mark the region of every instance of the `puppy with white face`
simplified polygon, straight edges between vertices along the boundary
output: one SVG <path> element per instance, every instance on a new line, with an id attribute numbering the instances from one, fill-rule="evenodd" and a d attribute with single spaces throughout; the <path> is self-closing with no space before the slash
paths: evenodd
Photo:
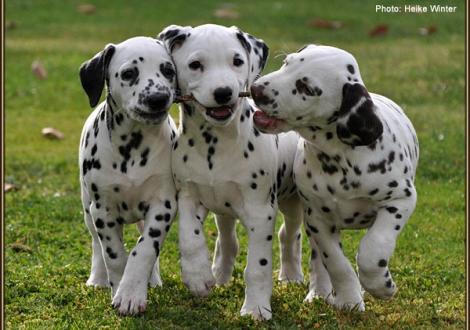
<path id="1" fill-rule="evenodd" d="M 154 286 L 161 283 L 158 267 L 158 257 L 171 222 L 176 212 L 176 193 L 171 172 L 171 145 L 176 136 L 176 127 L 167 112 L 174 99 L 176 82 L 175 69 L 168 53 L 161 42 L 153 38 L 135 37 L 116 45 L 110 44 L 80 67 L 80 79 L 92 108 L 97 105 L 105 85 L 107 89 L 106 100 L 99 104 L 87 120 L 82 131 L 79 154 L 81 191 L 86 224 L 92 236 L 93 242 L 92 270 L 87 284 L 96 287 L 111 286 L 114 306 L 123 314 L 137 313 L 146 309 L 147 284 Z M 143 219 L 144 223 L 140 238 L 129 259 L 122 241 L 122 226 L 127 223 L 133 223 Z"/>
<path id="2" fill-rule="evenodd" d="M 250 83 L 263 68 L 267 58 L 268 52 L 267 46 L 262 42 L 249 35 L 246 35 L 235 27 L 227 28 L 208 24 L 194 28 L 170 26 L 160 36 L 168 41 L 168 46 L 177 65 L 179 89 L 183 92 L 189 92 L 196 100 L 191 104 L 200 115 L 209 123 L 216 126 L 226 126 L 235 116 L 241 100 L 238 96 L 240 92 L 245 91 Z"/>
<path id="3" fill-rule="evenodd" d="M 361 78 L 357 62 L 351 54 L 334 47 L 310 45 L 287 56 L 281 69 L 259 79 L 251 88 L 253 99 L 261 110 L 254 113 L 254 122 L 260 130 L 267 132 L 297 131 L 302 137 L 299 143 L 294 166 L 295 181 L 304 204 L 306 232 L 310 239 L 312 250 L 310 281 L 310 291 L 306 299 L 310 301 L 318 295 L 325 298 L 339 308 L 365 310 L 360 286 L 376 297 L 389 300 L 397 290 L 388 267 L 389 260 L 393 253 L 397 238 L 415 208 L 417 196 L 414 181 L 418 158 L 418 141 L 413 126 L 399 106 L 385 97 L 368 92 Z M 368 232 L 361 241 L 357 256 L 359 279 L 343 253 L 340 241 L 340 230 L 368 228 Z"/>
<path id="4" fill-rule="evenodd" d="M 298 138 L 294 132 L 277 136 L 260 133 L 253 125 L 252 116 L 254 109 L 247 99 L 238 97 L 239 92 L 247 90 L 264 67 L 268 54 L 268 49 L 264 42 L 236 28 L 208 24 L 196 27 L 169 26 L 158 36 L 166 43 L 176 66 L 179 87 L 183 95 L 192 95 L 195 100 L 182 103 L 180 112 L 181 134 L 174 146 L 172 164 L 175 182 L 178 190 L 179 222 L 179 238 L 183 281 L 194 294 L 207 295 L 214 284 L 222 285 L 230 281 L 238 246 L 235 230 L 235 222 L 238 218 L 248 231 L 249 241 L 248 263 L 245 270 L 246 290 L 245 299 L 241 312 L 257 319 L 271 319 L 270 299 L 272 291 L 272 241 L 278 203 L 285 216 L 285 222 L 279 233 L 281 244 L 281 267 L 279 279 L 289 281 L 302 281 L 300 235 L 302 216 L 301 202 L 297 197 L 292 177 L 292 169 Z M 212 267 L 203 232 L 203 223 L 209 210 L 216 213 L 216 221 L 219 232 Z"/>

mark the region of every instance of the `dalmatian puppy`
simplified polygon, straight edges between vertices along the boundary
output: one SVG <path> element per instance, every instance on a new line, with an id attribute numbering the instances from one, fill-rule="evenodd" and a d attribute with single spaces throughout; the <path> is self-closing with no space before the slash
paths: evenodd
<path id="1" fill-rule="evenodd" d="M 167 111 L 173 102 L 176 82 L 174 65 L 163 44 L 156 39 L 145 37 L 135 37 L 118 44 L 110 44 L 80 67 L 80 77 L 83 88 L 88 96 L 91 108 L 98 104 L 105 83 L 107 87 L 106 100 L 98 105 L 86 121 L 82 132 L 79 154 L 81 191 L 86 224 L 91 234 L 93 251 L 91 273 L 86 285 L 101 287 L 111 286 L 114 306 L 123 314 L 131 314 L 145 311 L 148 281 L 152 286 L 161 285 L 158 267 L 158 259 L 164 240 L 177 209 L 176 194 L 171 172 L 171 146 L 176 137 L 176 128 Z M 122 225 L 144 219 L 140 240 L 128 256 L 122 241 Z"/>
<path id="2" fill-rule="evenodd" d="M 287 56 L 281 69 L 259 79 L 250 89 L 257 106 L 262 110 L 254 113 L 254 122 L 260 130 L 274 133 L 291 130 L 297 131 L 302 137 L 299 143 L 294 165 L 294 178 L 304 205 L 305 227 L 310 240 L 312 250 L 311 261 L 310 290 L 306 300 L 310 301 L 317 296 L 322 296 L 339 308 L 365 310 L 361 286 L 376 298 L 389 299 L 394 295 L 397 289 L 388 268 L 389 260 L 394 250 L 397 238 L 414 210 L 417 198 L 414 181 L 418 158 L 418 141 L 413 126 L 399 106 L 385 97 L 368 92 L 362 80 L 358 64 L 353 56 L 345 51 L 334 47 L 310 45 Z M 340 231 L 344 229 L 369 229 L 361 241 L 357 256 L 359 279 L 343 253 L 340 239 Z"/>
<path id="3" fill-rule="evenodd" d="M 292 177 L 292 168 L 299 135 L 293 132 L 276 136 L 260 133 L 252 123 L 253 105 L 246 99 L 237 96 L 249 87 L 264 67 L 268 54 L 268 48 L 264 42 L 236 28 L 209 24 L 195 27 L 168 26 L 159 36 L 166 44 L 172 55 L 177 71 L 178 85 L 183 95 L 192 95 L 195 100 L 182 103 L 180 113 L 181 133 L 173 148 L 172 166 L 178 193 L 179 223 L 179 240 L 183 281 L 193 294 L 205 296 L 215 284 L 222 285 L 230 281 L 239 244 L 235 233 L 235 220 L 239 219 L 248 232 L 248 262 L 244 273 L 246 282 L 245 300 L 241 310 L 241 315 L 250 315 L 255 319 L 270 319 L 272 315 L 270 304 L 272 289 L 272 240 L 279 199 L 285 222 L 279 234 L 282 245 L 280 279 L 288 281 L 302 281 L 300 235 L 303 212 Z M 219 235 L 217 239 L 212 268 L 203 232 L 203 223 L 209 210 L 215 212 Z"/>

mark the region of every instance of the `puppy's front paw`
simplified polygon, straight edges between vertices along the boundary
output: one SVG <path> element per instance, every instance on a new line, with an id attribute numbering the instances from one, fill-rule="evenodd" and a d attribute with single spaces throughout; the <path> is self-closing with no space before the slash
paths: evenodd
<path id="1" fill-rule="evenodd" d="M 335 296 L 333 304 L 337 309 L 351 311 L 357 311 L 361 312 L 365 311 L 365 305 L 363 300 L 362 297 L 336 296 Z"/>
<path id="2" fill-rule="evenodd" d="M 106 273 L 102 274 L 96 274 L 92 273 L 88 279 L 86 283 L 87 286 L 91 286 L 97 288 L 109 288 L 110 286 Z"/>
<path id="3" fill-rule="evenodd" d="M 279 273 L 279 275 L 278 280 L 281 281 L 289 283 L 303 283 L 304 278 L 301 269 L 292 265 L 287 264 L 283 264 Z"/>
<path id="4" fill-rule="evenodd" d="M 332 292 L 326 293 L 315 289 L 311 289 L 304 300 L 304 302 L 308 303 L 312 303 L 314 300 L 319 299 L 324 299 L 328 304 L 333 305 L 334 303 L 334 297 Z"/>
<path id="5" fill-rule="evenodd" d="M 212 267 L 212 272 L 218 286 L 222 286 L 230 282 L 230 281 L 232 277 L 232 268 L 217 264 L 213 264 Z"/>
<path id="6" fill-rule="evenodd" d="M 194 295 L 201 296 L 207 296 L 215 285 L 216 281 L 209 267 L 204 267 L 198 271 L 189 270 L 183 271 L 182 278 L 183 276 L 183 282 L 187 287 Z"/>
<path id="7" fill-rule="evenodd" d="M 121 315 L 133 315 L 145 312 L 147 305 L 147 285 L 141 285 L 143 284 L 136 285 L 132 284 L 127 286 L 126 283 L 121 283 L 112 301 L 113 308 L 116 308 Z"/>
<path id="8" fill-rule="evenodd" d="M 272 313 L 271 308 L 269 304 L 263 305 L 253 304 L 255 305 L 250 305 L 244 304 L 240 312 L 242 316 L 250 315 L 253 319 L 259 321 L 270 320 L 272 317 Z"/>

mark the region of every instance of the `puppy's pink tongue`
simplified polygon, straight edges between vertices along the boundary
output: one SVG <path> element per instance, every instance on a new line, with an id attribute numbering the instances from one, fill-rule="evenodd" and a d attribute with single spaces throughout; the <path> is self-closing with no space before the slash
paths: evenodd
<path id="1" fill-rule="evenodd" d="M 258 127 L 263 128 L 276 128 L 279 120 L 275 118 L 268 116 L 265 112 L 258 110 L 254 112 L 253 118 L 254 122 Z"/>
<path id="2" fill-rule="evenodd" d="M 210 115 L 216 118 L 224 118 L 231 115 L 231 111 L 230 107 L 220 107 L 218 108 L 213 108 L 207 111 L 211 114 Z"/>

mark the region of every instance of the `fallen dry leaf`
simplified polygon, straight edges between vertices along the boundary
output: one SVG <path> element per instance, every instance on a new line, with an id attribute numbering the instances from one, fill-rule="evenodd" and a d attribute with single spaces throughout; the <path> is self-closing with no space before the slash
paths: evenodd
<path id="1" fill-rule="evenodd" d="M 10 243 L 10 248 L 16 252 L 28 252 L 28 253 L 32 252 L 32 248 L 26 245 L 19 243 L 12 243 L 11 245 Z"/>
<path id="2" fill-rule="evenodd" d="M 13 191 L 18 190 L 18 187 L 16 185 L 9 183 L 5 183 L 4 186 L 4 192 L 9 192 Z"/>
<path id="3" fill-rule="evenodd" d="M 52 139 L 56 139 L 61 140 L 64 138 L 64 134 L 58 130 L 54 128 L 50 127 L 47 127 L 42 129 L 42 135 L 47 138 Z"/>
<path id="4" fill-rule="evenodd" d="M 231 6 L 225 6 L 214 10 L 214 17 L 221 18 L 236 19 L 240 17 L 240 13 Z"/>
<path id="5" fill-rule="evenodd" d="M 369 33 L 369 34 L 372 38 L 373 37 L 383 36 L 387 34 L 389 30 L 389 26 L 384 24 L 382 24 L 375 26 Z"/>
<path id="6" fill-rule="evenodd" d="M 43 65 L 39 60 L 35 60 L 32 64 L 32 66 L 31 68 L 33 73 L 38 79 L 43 80 L 47 78 L 47 72 Z"/>
<path id="7" fill-rule="evenodd" d="M 5 26 L 6 30 L 10 30 L 16 28 L 17 26 L 16 22 L 14 21 L 7 21 L 5 24 Z"/>
<path id="8" fill-rule="evenodd" d="M 423 27 L 419 29 L 419 31 L 421 35 L 429 35 L 434 33 L 437 32 L 437 27 L 433 25 L 428 27 Z"/>
<path id="9" fill-rule="evenodd" d="M 24 236 L 23 238 L 19 239 L 15 242 L 10 244 L 9 246 L 13 251 L 18 252 L 28 252 L 28 253 L 32 252 L 32 248 L 24 244 L 24 243 L 26 239 Z"/>
<path id="10" fill-rule="evenodd" d="M 328 29 L 338 29 L 342 27 L 343 25 L 344 24 L 340 21 L 333 21 L 321 19 L 314 19 L 308 23 L 309 26 L 317 28 Z"/>
<path id="11" fill-rule="evenodd" d="M 89 15 L 93 14 L 96 10 L 96 6 L 95 6 L 91 4 L 81 4 L 77 6 L 77 12 L 87 15 Z"/>

